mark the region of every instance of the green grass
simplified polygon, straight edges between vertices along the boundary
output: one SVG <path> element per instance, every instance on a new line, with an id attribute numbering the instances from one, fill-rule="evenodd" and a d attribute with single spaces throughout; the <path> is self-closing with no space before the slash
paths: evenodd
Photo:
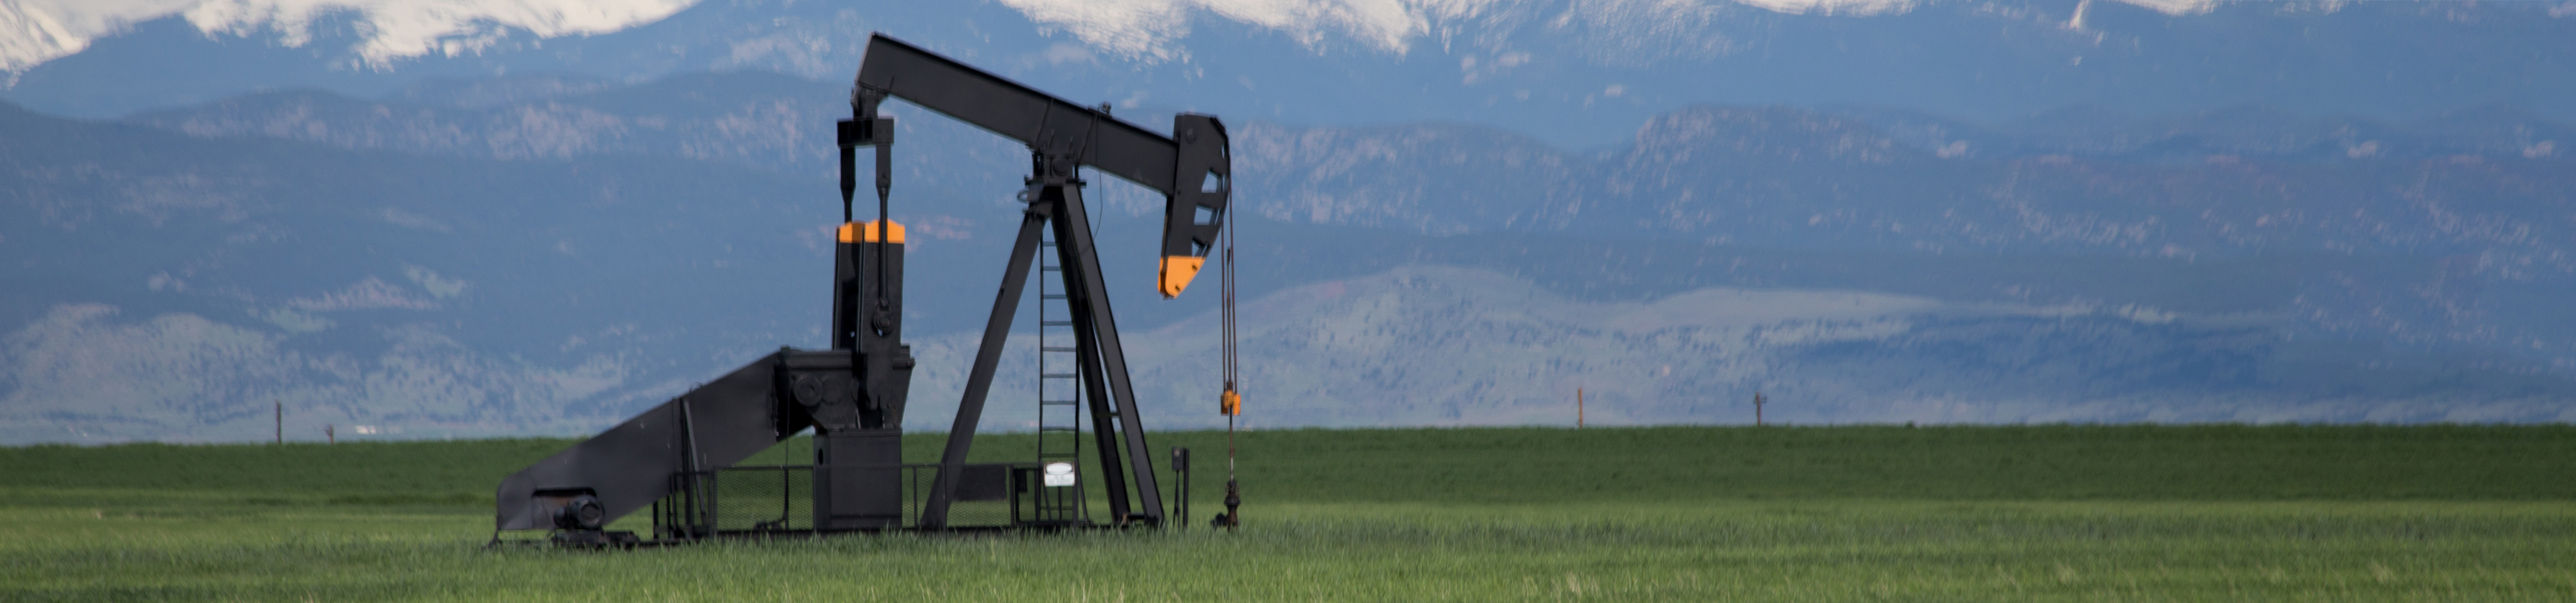
<path id="1" fill-rule="evenodd" d="M 490 531 L 490 491 L 501 476 L 570 442 L 549 440 L 311 445 L 44 447 L 0 449 L 0 601 L 349 601 L 484 600 L 581 601 L 1111 601 L 2010 600 L 2576 600 L 2576 429 L 2564 426 L 2039 426 L 1261 431 L 1240 436 L 1249 523 L 1243 532 L 1090 533 L 994 537 L 852 537 L 611 552 L 481 548 Z M 1158 434 L 1154 444 L 1197 449 L 1201 517 L 1216 510 L 1223 433 Z M 983 460 L 1021 460 L 1029 438 L 1004 434 L 978 440 Z M 930 436 L 906 442 L 913 461 L 930 461 L 939 442 Z"/>

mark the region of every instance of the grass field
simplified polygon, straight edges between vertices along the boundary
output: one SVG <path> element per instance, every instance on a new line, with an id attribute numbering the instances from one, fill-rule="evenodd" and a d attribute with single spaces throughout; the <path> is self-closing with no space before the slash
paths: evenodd
<path id="1" fill-rule="evenodd" d="M 2357 601 L 2576 600 L 2576 434 L 2569 426 L 2034 426 L 1264 431 L 1241 436 L 1248 523 L 1242 532 L 1089 533 L 994 537 L 854 537 L 607 552 L 482 548 L 490 534 L 490 492 L 501 476 L 570 443 L 558 440 L 202 446 L 0 448 L 0 601 L 989 601 L 2278 600 Z M 1199 451 L 1199 514 L 1214 511 L 1223 434 L 1178 432 L 1154 440 Z M 1005 434 L 978 441 L 983 457 L 1020 461 L 1029 439 Z M 927 437 L 906 442 L 915 460 L 928 461 L 938 442 Z"/>

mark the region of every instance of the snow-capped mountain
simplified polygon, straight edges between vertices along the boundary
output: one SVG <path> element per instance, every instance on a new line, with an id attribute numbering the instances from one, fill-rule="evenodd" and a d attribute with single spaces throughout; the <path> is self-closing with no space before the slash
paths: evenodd
<path id="1" fill-rule="evenodd" d="M 124 34 L 136 23 L 176 17 L 207 37 L 223 36 L 293 48 L 316 44 L 316 34 L 335 21 L 352 26 L 358 31 L 355 43 L 325 52 L 345 52 L 356 60 L 346 66 L 389 69 L 395 61 L 436 54 L 451 56 L 482 51 L 513 32 L 544 38 L 610 33 L 664 18 L 694 3 L 687 0 L 13 0 L 0 8 L 0 70 L 18 72 L 85 50 L 96 39 Z"/>
<path id="2" fill-rule="evenodd" d="M 694 0 L 123 0 L 11 0 L 0 15 L 0 71 L 20 71 L 84 50 L 95 39 L 123 34 L 135 23 L 176 16 L 205 36 L 227 35 L 296 48 L 315 43 L 316 26 L 337 19 L 359 27 L 358 42 L 347 47 L 366 67 L 389 67 L 397 60 L 482 52 L 513 31 L 542 39 L 608 34 L 659 20 L 700 2 Z M 1066 31 L 1092 47 L 1124 57 L 1161 61 L 1185 57 L 1190 19 L 1197 13 L 1274 30 L 1312 42 L 1331 36 L 1402 55 L 1423 38 L 1455 35 L 1463 25 L 1513 20 L 1528 7 L 1495 0 L 1408 1 L 1154 0 L 1105 2 L 1081 0 L 1001 0 L 1033 22 Z M 1912 0 L 1740 0 L 1736 3 L 1787 14 L 1873 15 L 1909 11 Z M 1629 0 L 1571 7 L 1570 11 L 1607 13 L 1613 19 L 1647 20 L 1692 10 L 1690 6 Z M 2207 12 L 2212 0 L 2105 0 L 2142 6 L 2173 14 Z M 2069 21 L 2070 27 L 2081 27 L 2081 9 Z M 1652 24 L 1632 23 L 1630 28 L 1654 28 Z"/>
<path id="3" fill-rule="evenodd" d="M 2576 70 L 2576 8 L 2550 3 L 2364 2 L 2213 2 L 2202 0 L 1120 0 L 974 0 L 947 2 L 576 0 L 69 2 L 19 0 L 7 5 L 0 56 L 14 80 L 5 97 L 41 112 L 102 117 L 206 101 L 261 89 L 317 87 L 355 96 L 379 96 L 432 78 L 547 72 L 631 82 L 689 70 L 762 70 L 828 81 L 848 78 L 869 32 L 883 31 L 1061 93 L 1131 108 L 1191 109 L 1319 126 L 1443 120 L 1486 123 L 1576 147 L 1610 144 L 1652 115 L 1693 103 L 1862 105 L 1998 120 L 2079 103 L 2138 113 L 2190 112 L 2248 103 L 2409 120 L 2471 106 L 2507 103 L 2567 120 Z"/>
<path id="4" fill-rule="evenodd" d="M 1735 402 L 1766 390 L 1793 421 L 2563 421 L 2576 419 L 2575 161 L 2576 4 L 2047 0 L 1101 0 L 542 2 L 0 0 L 0 52 L 10 59 L 0 136 L 0 443 L 265 437 L 282 403 L 290 433 L 364 424 L 395 436 L 577 434 L 612 422 L 780 345 L 817 345 L 835 195 L 828 122 L 847 113 L 845 85 L 869 31 L 885 31 L 1149 126 L 1179 109 L 1220 113 L 1235 133 L 1248 389 L 1260 393 L 1259 426 L 1550 423 L 1573 387 L 1587 388 L 1610 423 L 1736 421 Z M 1024 148 L 899 103 L 896 207 L 914 234 L 906 326 L 922 359 L 912 415 L 934 429 L 954 395 L 1016 213 Z M 1094 190 L 1104 266 L 1154 428 L 1209 424 L 1212 295 L 1150 300 L 1158 201 L 1105 177 Z M 1006 357 L 996 400 L 1034 400 L 1035 354 Z M 996 403 L 987 427 L 1025 427 L 1024 404 Z"/>

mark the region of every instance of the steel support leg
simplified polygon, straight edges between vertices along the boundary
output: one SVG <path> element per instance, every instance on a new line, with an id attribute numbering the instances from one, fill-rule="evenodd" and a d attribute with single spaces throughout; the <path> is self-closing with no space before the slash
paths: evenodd
<path id="1" fill-rule="evenodd" d="M 948 514 L 996 368 L 1040 242 L 1041 230 L 1050 219 L 1051 209 L 1041 204 L 1030 204 L 1008 261 L 1007 267 L 943 453 L 940 467 L 919 520 L 919 528 L 939 529 L 947 526 Z"/>
<path id="2" fill-rule="evenodd" d="M 1133 393 L 1130 379 L 1078 184 L 1050 187 L 1058 192 L 1055 227 L 1069 300 L 1076 303 L 1072 311 L 1083 357 L 1095 359 L 1100 374 L 1104 374 L 1109 401 L 1113 403 L 1142 511 L 1137 516 L 1147 523 L 1160 523 L 1165 513 Z M 1106 464 L 1115 447 L 1105 440 L 1100 448 Z M 1113 504 L 1113 510 L 1124 514 L 1124 505 Z M 1109 471 L 1114 476 L 1122 472 L 1114 468 Z M 1098 435 L 1107 436 L 1105 428 Z"/>

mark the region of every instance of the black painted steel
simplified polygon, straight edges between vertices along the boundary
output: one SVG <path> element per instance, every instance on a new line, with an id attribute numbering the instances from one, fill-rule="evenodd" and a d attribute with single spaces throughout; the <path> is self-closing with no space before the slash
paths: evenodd
<path id="1" fill-rule="evenodd" d="M 1188 527 L 1190 518 L 1190 470 L 1190 449 L 1183 447 L 1170 448 L 1171 462 L 1170 467 L 1174 476 L 1173 511 L 1169 525 L 1177 527 Z"/>
<path id="2" fill-rule="evenodd" d="M 1062 280 L 1064 295 L 1076 340 L 1077 372 L 1093 426 L 1094 452 L 1101 467 L 1100 477 L 1091 480 L 1102 487 L 1114 523 L 1128 522 L 1131 510 L 1116 428 L 1116 409 L 1110 402 L 1099 340 L 1094 334 L 1098 324 L 1093 318 L 1093 305 L 1089 303 L 1096 294 L 1082 275 L 1083 265 L 1074 258 L 1089 249 L 1088 242 L 1068 241 L 1068 231 L 1088 232 L 1088 220 L 1059 216 L 1054 225 L 1057 244 L 1059 276 Z M 1053 182 L 1042 191 L 1039 200 L 1060 207 L 1080 207 L 1080 189 L 1059 173 Z"/>
<path id="3" fill-rule="evenodd" d="M 1050 217 L 1045 205 L 1032 205 L 1028 209 L 1015 242 L 993 307 L 941 459 L 941 468 L 919 522 L 920 528 L 935 529 L 945 527 L 950 504 L 955 500 L 956 477 L 961 472 L 990 387 L 991 381 L 1017 308 L 1030 266 L 1036 256 L 1041 230 Z"/>
<path id="4" fill-rule="evenodd" d="M 654 543 L 673 543 L 719 536 L 752 536 L 779 537 L 907 529 L 926 506 L 926 498 L 939 467 L 935 464 L 866 464 L 857 468 L 867 472 L 893 474 L 891 488 L 868 488 L 864 495 L 876 499 L 884 514 L 868 523 L 872 526 L 825 528 L 830 519 L 814 512 L 809 503 L 819 500 L 831 486 L 817 478 L 845 473 L 852 467 L 829 464 L 741 465 L 673 476 L 696 486 L 677 488 L 674 494 L 656 503 Z M 947 530 L 978 530 L 1016 528 L 1067 528 L 1087 525 L 1046 515 L 1038 489 L 1030 487 L 1041 473 L 1040 465 L 1028 463 L 976 463 L 963 466 L 958 489 L 959 508 L 952 512 Z"/>
<path id="5" fill-rule="evenodd" d="M 871 37 L 856 81 L 859 109 L 872 109 L 876 100 L 891 96 L 1022 142 L 1039 155 L 1077 157 L 1082 163 L 1168 195 L 1174 191 L 1178 146 L 1168 137 L 1110 117 L 1094 109 L 1067 101 L 880 34 Z"/>
<path id="6" fill-rule="evenodd" d="M 694 456 L 710 467 L 735 463 L 777 442 L 779 421 L 773 414 L 774 383 L 779 366 L 790 352 L 783 351 L 754 362 L 505 478 L 496 492 L 496 528 L 503 530 L 549 529 L 553 508 L 569 502 L 536 496 L 542 490 L 590 490 L 611 521 L 649 505 L 672 491 L 671 475 L 692 469 L 686 456 Z M 683 436 L 694 436 L 697 450 L 689 451 Z M 693 423 L 684 432 L 683 411 Z"/>
<path id="7" fill-rule="evenodd" d="M 1165 136 L 1115 118 L 1105 112 L 1064 100 L 880 34 L 872 36 L 855 83 L 853 103 L 862 118 L 875 115 L 876 102 L 890 96 L 1025 143 L 1039 157 L 1063 157 L 1154 190 L 1168 197 L 1162 255 L 1204 257 L 1216 240 L 1231 194 L 1229 138 L 1223 124 L 1214 116 L 1186 113 L 1175 115 L 1172 136 Z"/>
<path id="8" fill-rule="evenodd" d="M 902 278 L 905 252 L 903 243 L 856 243 L 858 265 L 876 267 L 874 278 L 858 279 L 859 301 L 848 310 L 854 314 L 855 350 L 859 378 L 865 395 L 860 401 L 861 429 L 899 428 L 915 361 L 908 346 L 901 343 L 903 298 Z"/>
<path id="9" fill-rule="evenodd" d="M 819 464 L 812 475 L 813 525 L 816 530 L 838 530 L 881 529 L 899 527 L 903 521 L 901 434 L 898 429 L 856 429 L 830 432 L 816 438 L 816 454 Z"/>
<path id="10" fill-rule="evenodd" d="M 1115 404 L 1114 413 L 1127 458 L 1132 459 L 1132 476 L 1122 476 L 1120 468 L 1109 468 L 1112 516 L 1122 523 L 1134 519 L 1157 524 L 1165 514 L 1137 409 L 1121 343 L 1081 199 L 1079 181 L 1055 188 L 1060 205 L 1055 230 L 1068 299 L 1076 325 L 1078 354 L 1086 359 L 1086 373 L 1105 374 L 1106 379 L 1085 379 L 1096 404 L 1104 400 Z M 1141 513 L 1132 513 L 1117 497 L 1127 478 L 1133 478 Z M 1104 463 L 1112 463 L 1112 452 L 1119 448 L 1106 429 L 1094 431 Z M 1106 396 L 1091 384 L 1105 382 Z"/>
<path id="11" fill-rule="evenodd" d="M 1085 214 L 1078 169 L 1085 165 L 1167 195 L 1166 255 L 1204 256 L 1215 240 L 1231 190 L 1227 136 L 1221 122 L 1210 116 L 1186 114 L 1175 117 L 1173 138 L 1113 118 L 1106 112 L 1064 100 L 879 34 L 872 37 L 853 89 L 854 121 L 874 119 L 880 102 L 897 98 L 1022 142 L 1032 150 L 1031 188 L 1021 197 L 1052 222 L 1068 303 L 1076 329 L 1078 363 L 1090 396 L 1103 472 L 1090 482 L 1103 485 L 1115 522 L 1159 523 L 1165 515 L 1116 325 Z M 960 463 L 971 438 L 991 376 L 988 370 L 973 372 L 942 462 L 945 468 Z M 953 471 L 944 471 L 923 517 L 923 527 L 938 527 L 954 497 Z M 1002 326 L 989 324 L 980 358 L 998 353 Z M 995 307 L 1018 304 L 1017 284 L 1011 284 Z M 1025 273 L 1016 249 L 1012 278 Z M 854 127 L 844 129 L 845 145 L 858 136 Z M 1139 508 L 1129 507 L 1130 482 Z"/>
<path id="12" fill-rule="evenodd" d="M 818 432 L 817 459 L 809 480 L 812 531 L 884 529 L 901 525 L 909 491 L 920 493 L 919 527 L 951 527 L 951 504 L 1009 495 L 1018 518 L 1018 495 L 1031 475 L 963 464 L 1044 227 L 1053 227 L 1081 364 L 1104 472 L 1088 481 L 1105 486 L 1117 523 L 1160 523 L 1165 515 L 1082 199 L 1078 168 L 1088 166 L 1167 195 L 1165 256 L 1205 256 L 1222 222 L 1230 192 L 1230 159 L 1224 126 L 1212 116 L 1181 114 L 1169 138 L 1078 105 L 880 35 L 872 38 L 853 92 L 854 119 L 839 124 L 844 234 L 835 251 L 830 350 L 781 349 L 505 478 L 496 493 L 496 527 L 502 530 L 547 529 L 561 516 L 575 542 L 615 542 L 596 527 L 651 504 L 660 539 L 689 540 L 721 533 L 722 470 L 809 426 Z M 900 465 L 899 431 L 914 359 L 901 340 L 903 245 L 879 229 L 888 227 L 893 121 L 876 113 L 878 103 L 895 97 L 1021 141 L 1033 152 L 1028 210 L 945 450 L 930 488 L 905 485 L 931 467 Z M 874 224 L 853 224 L 857 146 L 875 146 L 879 213 Z M 765 530 L 784 529 L 792 505 L 781 501 Z M 777 476 L 777 497 L 789 496 L 795 482 Z M 1141 508 L 1129 508 L 1130 481 Z M 1041 521 L 1079 524 L 1081 520 L 1050 517 Z"/>
<path id="13" fill-rule="evenodd" d="M 1164 256 L 1206 256 L 1219 237 L 1231 192 L 1230 141 L 1224 125 L 1214 116 L 1184 113 L 1174 117 L 1173 138 L 1177 144 L 1175 176 L 1176 182 L 1168 194 L 1162 252 Z"/>

